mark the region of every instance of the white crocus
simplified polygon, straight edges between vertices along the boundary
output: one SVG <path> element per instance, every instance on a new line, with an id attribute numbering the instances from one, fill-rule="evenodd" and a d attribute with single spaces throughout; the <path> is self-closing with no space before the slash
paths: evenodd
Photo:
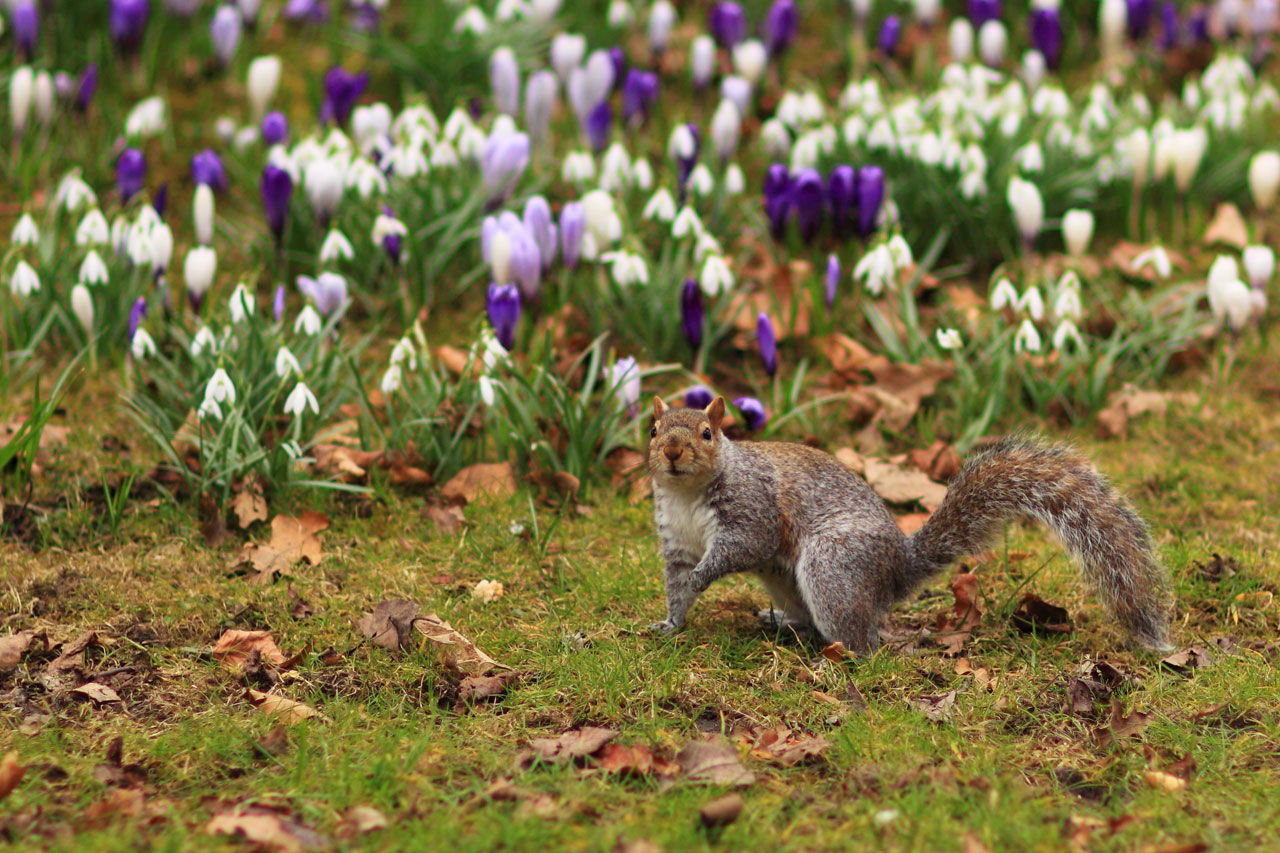
<path id="1" fill-rule="evenodd" d="M 1206 131 L 1198 126 L 1191 129 L 1178 131 L 1173 138 L 1174 149 L 1173 158 L 1173 171 L 1176 188 L 1181 193 L 1187 193 L 1207 147 L 1208 139 Z"/>
<path id="2" fill-rule="evenodd" d="M 1039 333 L 1031 320 L 1025 319 L 1020 326 L 1015 336 L 1014 347 L 1015 352 L 1026 352 L 1037 353 L 1041 350 L 1042 342 Z"/>
<path id="3" fill-rule="evenodd" d="M 88 336 L 92 337 L 94 329 L 95 312 L 92 297 L 88 289 L 83 284 L 77 284 L 72 289 L 70 296 L 70 303 L 73 313 Z"/>
<path id="4" fill-rule="evenodd" d="M 283 379 L 293 374 L 301 374 L 302 372 L 299 362 L 291 351 L 286 346 L 281 346 L 277 352 L 274 361 L 274 370 L 277 376 Z"/>
<path id="5" fill-rule="evenodd" d="M 137 360 L 141 360 L 155 354 L 157 349 L 154 341 L 146 329 L 140 328 L 136 331 L 130 346 L 130 351 L 133 358 Z"/>
<path id="6" fill-rule="evenodd" d="M 109 279 L 107 267 L 95 249 L 90 249 L 79 268 L 78 281 L 85 284 L 106 284 Z"/>
<path id="7" fill-rule="evenodd" d="M 1216 321 L 1227 324 L 1233 332 L 1239 332 L 1247 322 L 1252 309 L 1252 298 L 1250 288 L 1238 278 L 1213 280 L 1212 274 L 1207 288 L 1211 310 Z"/>
<path id="8" fill-rule="evenodd" d="M 319 259 L 323 265 L 338 260 L 351 260 L 354 256 L 354 249 L 349 241 L 342 232 L 335 228 L 330 230 L 323 241 L 319 254 Z"/>
<path id="9" fill-rule="evenodd" d="M 1099 9 L 1098 28 L 1102 44 L 1102 52 L 1105 59 L 1114 60 L 1120 53 L 1123 47 L 1128 19 L 1128 10 L 1125 0 L 1102 0 Z"/>
<path id="10" fill-rule="evenodd" d="M 725 194 L 731 196 L 741 195 L 746 190 L 746 181 L 745 176 L 741 168 L 735 163 L 729 165 L 725 172 L 723 185 Z"/>
<path id="11" fill-rule="evenodd" d="M 943 329 L 939 328 L 936 332 L 936 339 L 939 347 L 944 350 L 951 351 L 959 349 L 964 345 L 959 330 L 953 328 Z"/>
<path id="12" fill-rule="evenodd" d="M 252 114 L 256 119 L 260 119 L 265 113 L 278 88 L 281 77 L 282 65 L 280 58 L 274 55 L 265 55 L 254 58 L 248 66 L 247 83 L 247 92 Z"/>
<path id="13" fill-rule="evenodd" d="M 193 200 L 193 224 L 197 243 L 204 245 L 211 245 L 213 240 L 215 217 L 215 204 L 213 190 L 208 184 L 201 183 L 196 188 Z"/>
<path id="14" fill-rule="evenodd" d="M 748 39 L 741 42 L 734 47 L 732 53 L 732 61 L 735 72 L 746 80 L 754 88 L 758 83 L 763 75 L 767 63 L 768 55 L 764 45 L 757 39 Z"/>
<path id="15" fill-rule="evenodd" d="M 319 408 L 317 398 L 304 382 L 298 382 L 285 401 L 283 410 L 285 414 L 291 414 L 296 418 L 300 419 L 308 408 L 315 414 L 319 415 Z"/>
<path id="16" fill-rule="evenodd" d="M 732 157 L 738 145 L 742 122 L 738 107 L 731 101 L 723 98 L 713 115 L 711 125 L 711 137 L 712 145 L 722 161 Z"/>
<path id="17" fill-rule="evenodd" d="M 983 23 L 978 32 L 978 44 L 979 54 L 984 64 L 990 67 L 995 68 L 1003 64 L 1008 42 L 1008 33 L 1003 23 L 994 18 Z"/>
<path id="18" fill-rule="evenodd" d="M 1062 225 L 1064 239 L 1068 253 L 1074 257 L 1082 257 L 1087 251 L 1093 234 L 1095 221 L 1091 211 L 1079 209 L 1068 210 L 1064 215 Z"/>
<path id="19" fill-rule="evenodd" d="M 1137 128 L 1124 137 L 1121 142 L 1121 149 L 1125 159 L 1128 162 L 1133 183 L 1138 187 L 1145 185 L 1151 163 L 1152 143 L 1150 135 L 1145 128 Z"/>
<path id="20" fill-rule="evenodd" d="M 25 261 L 19 260 L 15 267 L 11 276 L 10 283 L 11 292 L 17 295 L 25 297 L 40 289 L 40 282 L 36 271 Z"/>
<path id="21" fill-rule="evenodd" d="M 997 283 L 990 298 L 990 306 L 993 311 L 1000 311 L 1006 308 L 1016 308 L 1019 301 L 1019 296 L 1015 287 L 1008 278 L 1001 278 Z"/>
<path id="22" fill-rule="evenodd" d="M 304 334 L 308 336 L 314 336 L 320 333 L 324 325 L 322 316 L 308 303 L 300 312 L 293 326 L 295 334 Z"/>
<path id="23" fill-rule="evenodd" d="M 159 135 L 166 127 L 165 102 L 161 96 L 152 96 L 138 103 L 126 117 L 125 130 L 127 136 L 140 139 Z"/>
<path id="24" fill-rule="evenodd" d="M 196 299 L 202 298 L 212 285 L 216 273 L 217 259 L 216 252 L 211 247 L 197 246 L 189 250 L 184 258 L 183 273 L 187 291 Z"/>
<path id="25" fill-rule="evenodd" d="M 948 49 L 951 60 L 956 63 L 965 63 L 972 55 L 974 46 L 975 36 L 972 24 L 965 17 L 956 17 L 951 23 L 948 30 Z"/>
<path id="26" fill-rule="evenodd" d="M 732 289 L 735 282 L 733 274 L 722 256 L 718 254 L 708 254 L 703 261 L 699 278 L 699 285 L 704 294 L 711 298 L 722 292 L 726 292 Z"/>
<path id="27" fill-rule="evenodd" d="M 1280 153 L 1273 151 L 1262 151 L 1254 155 L 1250 162 L 1248 173 L 1248 183 L 1255 205 L 1261 210 L 1269 210 L 1275 203 L 1280 186 Z"/>
<path id="28" fill-rule="evenodd" d="M 677 214 L 674 200 L 669 191 L 664 187 L 657 190 L 644 206 L 641 217 L 647 220 L 655 220 L 666 223 L 672 222 Z"/>
<path id="29" fill-rule="evenodd" d="M 39 232 L 35 222 L 29 213 L 23 213 L 11 232 L 11 244 L 16 245 L 24 245 L 37 246 L 39 239 Z"/>
<path id="30" fill-rule="evenodd" d="M 482 402 L 488 407 L 493 407 L 496 401 L 495 386 L 498 384 L 487 375 L 482 375 L 478 382 L 479 390 Z"/>
<path id="31" fill-rule="evenodd" d="M 234 324 L 240 324 L 256 313 L 256 299 L 244 283 L 238 283 L 231 294 L 229 305 L 230 318 Z"/>
<path id="32" fill-rule="evenodd" d="M 1033 242 L 1043 223 L 1044 213 L 1044 203 L 1038 188 L 1033 184 L 1018 177 L 1014 177 L 1010 181 L 1007 193 L 1007 200 L 1012 210 L 1016 225 L 1025 243 Z"/>
<path id="33" fill-rule="evenodd" d="M 1275 253 L 1270 247 L 1262 245 L 1250 245 L 1243 250 L 1242 259 L 1248 281 L 1251 287 L 1256 290 L 1264 290 L 1273 275 L 1276 263 Z"/>
<path id="34" fill-rule="evenodd" d="M 327 220 L 336 210 L 340 202 L 344 189 L 344 171 L 336 158 L 320 158 L 307 165 L 304 174 L 305 191 L 310 205 L 316 216 L 322 220 Z"/>

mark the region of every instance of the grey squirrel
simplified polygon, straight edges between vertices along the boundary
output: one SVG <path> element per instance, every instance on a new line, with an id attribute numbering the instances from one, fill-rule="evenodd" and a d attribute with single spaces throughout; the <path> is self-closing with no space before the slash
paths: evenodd
<path id="1" fill-rule="evenodd" d="M 705 409 L 669 408 L 656 396 L 647 459 L 653 483 L 656 520 L 666 564 L 667 619 L 650 627 L 664 634 L 680 629 L 697 597 L 715 580 L 738 571 L 756 574 L 790 624 L 814 629 L 828 642 L 838 641 L 855 653 L 868 653 L 878 647 L 881 617 L 927 578 L 987 546 L 1005 519 L 1036 519 L 1050 528 L 1077 560 L 1112 614 L 1140 645 L 1168 652 L 1171 599 L 1167 577 L 1155 557 L 1144 522 L 1087 460 L 1069 450 L 1023 438 L 1006 438 L 967 463 L 951 484 L 946 498 L 921 529 L 908 538 L 900 532 L 884 503 L 864 481 L 826 453 L 799 443 L 732 442 L 721 433 L 725 402 L 719 396 Z"/>

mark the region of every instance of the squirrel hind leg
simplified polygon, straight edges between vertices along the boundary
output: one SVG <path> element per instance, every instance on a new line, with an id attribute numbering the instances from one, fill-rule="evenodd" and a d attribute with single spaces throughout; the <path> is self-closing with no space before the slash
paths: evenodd
<path id="1" fill-rule="evenodd" d="M 827 643 L 840 642 L 848 650 L 860 656 L 873 652 L 879 645 L 879 625 L 881 612 L 887 605 L 878 601 L 874 591 L 877 585 L 858 568 L 868 565 L 857 547 L 849 548 L 822 543 L 806 547 L 796 565 L 797 588 L 815 627 Z"/>

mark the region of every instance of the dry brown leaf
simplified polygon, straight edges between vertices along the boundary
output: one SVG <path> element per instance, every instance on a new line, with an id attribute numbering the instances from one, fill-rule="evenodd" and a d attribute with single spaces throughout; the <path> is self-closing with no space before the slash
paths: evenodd
<path id="1" fill-rule="evenodd" d="M 1043 634 L 1048 633 L 1066 634 L 1074 630 L 1068 611 L 1064 608 L 1047 602 L 1033 593 L 1025 593 L 1022 598 L 1017 609 L 1011 616 L 1012 623 L 1022 632 Z"/>
<path id="2" fill-rule="evenodd" d="M 320 722 L 329 722 L 328 718 L 317 710 L 303 703 L 274 694 L 270 694 L 250 688 L 246 690 L 245 697 L 256 707 L 269 716 L 279 717 L 283 722 L 290 724 L 297 723 L 310 719 L 314 719 Z"/>
<path id="3" fill-rule="evenodd" d="M 226 834 L 242 838 L 252 843 L 288 853 L 299 853 L 305 851 L 325 850 L 332 846 L 332 842 L 317 831 L 270 811 L 246 811 L 220 814 L 211 819 L 204 829 L 208 835 Z"/>
<path id="4" fill-rule="evenodd" d="M 1139 389 L 1127 385 L 1112 394 L 1106 407 L 1098 412 L 1097 418 L 1100 436 L 1104 438 L 1117 437 L 1125 433 L 1130 419 L 1149 413 L 1159 417 L 1165 414 L 1171 402 L 1187 404 L 1194 404 L 1198 398 L 1192 393 L 1158 392 Z"/>
<path id="5" fill-rule="evenodd" d="M 834 663 L 839 663 L 852 657 L 842 642 L 836 641 L 823 647 L 820 651 L 822 657 Z"/>
<path id="6" fill-rule="evenodd" d="M 85 812 L 85 821 L 91 827 L 98 828 L 105 825 L 115 818 L 124 818 L 135 819 L 142 815 L 146 807 L 146 798 L 144 792 L 137 788 L 117 788 L 110 791 L 105 798 L 91 804 Z"/>
<path id="7" fill-rule="evenodd" d="M 352 837 L 387 828 L 389 824 L 385 815 L 376 808 L 368 806 L 351 806 L 346 813 L 343 827 L 349 831 L 343 834 Z"/>
<path id="8" fill-rule="evenodd" d="M 1119 697 L 1112 696 L 1110 716 L 1108 725 L 1096 731 L 1098 746 L 1104 749 L 1110 746 L 1121 738 L 1140 734 L 1148 728 L 1154 720 L 1154 715 L 1134 710 L 1130 715 L 1124 715 Z"/>
<path id="9" fill-rule="evenodd" d="M 441 490 L 442 497 L 448 501 L 474 502 L 480 495 L 487 494 L 493 497 L 502 498 L 515 494 L 517 482 L 512 465 L 508 462 L 500 463 L 480 463 L 469 466 L 463 469 L 446 483 Z"/>
<path id="10" fill-rule="evenodd" d="M 904 536 L 909 536 L 917 532 L 923 527 L 930 517 L 930 513 L 908 513 L 893 516 L 895 523 Z"/>
<path id="11" fill-rule="evenodd" d="M 260 574 L 254 579 L 263 582 L 270 581 L 276 574 L 287 574 L 298 561 L 305 560 L 312 565 L 317 565 L 324 557 L 318 534 L 329 527 L 331 521 L 325 516 L 315 511 L 306 511 L 296 518 L 279 514 L 272 519 L 272 535 L 270 541 L 265 544 L 248 543 L 245 547 L 245 552 L 254 569 Z"/>
<path id="12" fill-rule="evenodd" d="M 466 370 L 470 358 L 468 352 L 449 346 L 440 346 L 434 349 L 434 356 L 454 375 L 461 376 Z"/>
<path id="13" fill-rule="evenodd" d="M 701 808 L 699 815 L 702 826 L 709 828 L 718 828 L 727 826 L 735 822 L 740 815 L 745 804 L 740 794 L 732 793 L 712 801 Z"/>
<path id="14" fill-rule="evenodd" d="M 1178 776 L 1158 770 L 1150 770 L 1145 772 L 1144 777 L 1150 787 L 1160 790 L 1172 792 L 1184 789 L 1187 785 L 1187 780 Z"/>
<path id="15" fill-rule="evenodd" d="M 263 492 L 261 482 L 255 477 L 246 479 L 240 490 L 233 495 L 231 505 L 232 510 L 236 517 L 240 528 L 245 529 L 257 521 L 266 521 L 268 517 L 268 507 Z"/>
<path id="16" fill-rule="evenodd" d="M 394 651 L 408 646 L 413 622 L 421 608 L 417 603 L 404 599 L 393 599 L 380 602 L 371 613 L 366 614 L 359 620 L 359 628 L 364 636 L 376 645 Z"/>
<path id="17" fill-rule="evenodd" d="M 258 652 L 261 661 L 277 665 L 283 664 L 287 659 L 278 647 L 269 631 L 261 630 L 227 630 L 218 640 L 211 652 L 215 659 L 232 668 L 242 667 L 246 663 L 253 652 Z"/>
<path id="18" fill-rule="evenodd" d="M 495 660 L 477 648 L 474 644 L 436 614 L 429 614 L 413 620 L 412 626 L 425 636 L 424 643 L 429 642 L 434 646 L 446 666 L 469 675 L 485 675 L 500 666 Z"/>
<path id="19" fill-rule="evenodd" d="M 31 647 L 34 642 L 39 642 L 38 650 L 42 650 L 48 646 L 44 634 L 38 634 L 32 631 L 22 631 L 0 639 L 0 674 L 11 672 L 19 665 L 22 657 Z"/>
<path id="20" fill-rule="evenodd" d="M 91 630 L 85 632 L 70 643 L 62 646 L 59 656 L 49 663 L 46 668 L 47 672 L 55 673 L 64 672 L 82 668 L 84 666 L 85 654 L 88 648 L 99 644 L 96 632 Z"/>
<path id="21" fill-rule="evenodd" d="M 954 372 L 951 366 L 926 359 L 919 364 L 903 362 L 892 362 L 883 356 L 875 356 L 867 367 L 875 381 L 874 387 L 887 392 L 904 401 L 911 407 L 913 414 L 924 398 L 935 392 L 938 382 L 953 376 Z"/>
<path id="22" fill-rule="evenodd" d="M 1203 242 L 1208 245 L 1223 244 L 1239 249 L 1245 248 L 1249 243 L 1248 229 L 1244 219 L 1237 207 L 1230 203 L 1219 203 L 1203 237 Z"/>
<path id="23" fill-rule="evenodd" d="M 961 459 L 959 455 L 951 445 L 941 440 L 937 440 L 927 449 L 916 449 L 909 452 L 909 457 L 913 464 L 932 479 L 939 482 L 949 482 L 960 471 Z"/>
<path id="24" fill-rule="evenodd" d="M 866 460 L 866 480 L 883 499 L 891 503 L 906 504 L 917 502 L 931 511 L 937 508 L 946 496 L 948 487 L 934 482 L 921 471 L 904 469 L 899 465 L 886 460 L 870 458 Z"/>
<path id="25" fill-rule="evenodd" d="M 99 704 L 118 702 L 122 701 L 118 694 L 109 686 L 96 682 L 90 682 L 79 687 L 75 688 L 72 692 L 90 699 Z"/>
<path id="26" fill-rule="evenodd" d="M 797 734 L 785 726 L 780 725 L 764 731 L 757 738 L 753 751 L 756 755 L 778 761 L 785 766 L 793 766 L 826 751 L 832 743 L 826 739 L 801 733 Z"/>
<path id="27" fill-rule="evenodd" d="M 0 800 L 5 799 L 16 787 L 24 776 L 26 767 L 20 763 L 18 751 L 9 751 L 0 762 Z"/>
<path id="28" fill-rule="evenodd" d="M 831 362 L 834 370 L 838 373 L 845 374 L 847 378 L 854 378 L 870 363 L 874 356 L 868 349 L 847 336 L 842 334 L 831 334 L 818 339 L 816 343 Z"/>
<path id="29" fill-rule="evenodd" d="M 954 597 L 954 602 L 951 614 L 940 614 L 936 623 L 940 643 L 944 646 L 944 654 L 951 656 L 959 654 L 971 636 L 972 629 L 980 623 L 982 612 L 978 604 L 978 587 L 976 575 L 970 572 L 962 572 L 954 575 L 950 587 Z"/>
<path id="30" fill-rule="evenodd" d="M 493 676 L 467 676 L 460 683 L 458 689 L 458 704 L 500 698 L 505 694 L 507 688 L 516 678 L 516 673 L 501 673 Z"/>
<path id="31" fill-rule="evenodd" d="M 585 727 L 568 731 L 555 738 L 534 738 L 530 745 L 537 756 L 546 761 L 558 762 L 582 758 L 594 754 L 619 734 L 616 730 L 597 727 Z"/>
<path id="32" fill-rule="evenodd" d="M 1167 656 L 1161 660 L 1161 668 L 1185 677 L 1190 677 L 1195 669 L 1205 668 L 1212 665 L 1212 658 L 1207 648 L 1200 645 L 1179 650 Z"/>
<path id="33" fill-rule="evenodd" d="M 836 450 L 833 454 L 837 461 L 859 476 L 865 476 L 866 464 L 866 460 L 856 451 L 849 447 L 843 447 Z"/>
<path id="34" fill-rule="evenodd" d="M 697 741 L 689 743 L 677 754 L 676 759 L 682 771 L 690 780 L 711 784 L 741 786 L 748 786 L 756 782 L 755 774 L 742 765 L 735 747 L 723 738 L 712 741 Z"/>
<path id="35" fill-rule="evenodd" d="M 625 745 L 611 742 L 606 744 L 600 752 L 597 762 L 598 766 L 606 772 L 642 776 L 651 772 L 654 768 L 654 757 L 650 749 L 645 744 Z"/>
<path id="36" fill-rule="evenodd" d="M 956 702 L 957 693 L 953 690 L 944 694 L 932 696 L 922 696 L 915 699 L 916 706 L 921 709 L 928 718 L 937 721 L 948 719 L 954 711 Z"/>

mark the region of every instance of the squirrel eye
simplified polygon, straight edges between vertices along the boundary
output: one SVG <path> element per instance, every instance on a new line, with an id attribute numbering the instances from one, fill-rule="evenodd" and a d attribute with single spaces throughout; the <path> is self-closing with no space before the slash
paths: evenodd
<path id="1" fill-rule="evenodd" d="M 650 437 L 652 438 L 656 437 L 658 432 L 656 426 L 652 426 L 650 432 Z"/>
<path id="2" fill-rule="evenodd" d="M 712 438 L 712 431 L 708 428 L 703 430 L 702 436 L 704 440 L 710 441 Z"/>

